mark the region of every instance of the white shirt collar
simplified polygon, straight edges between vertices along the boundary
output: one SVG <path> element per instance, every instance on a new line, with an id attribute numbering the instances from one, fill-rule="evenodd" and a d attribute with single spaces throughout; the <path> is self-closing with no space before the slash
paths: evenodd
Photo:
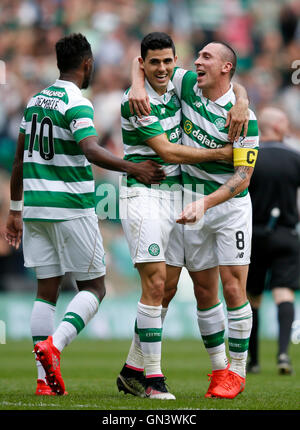
<path id="1" fill-rule="evenodd" d="M 173 89 L 174 91 L 174 86 L 171 80 L 168 83 L 166 92 L 162 95 L 159 95 L 153 88 L 150 84 L 146 78 L 145 81 L 145 88 L 147 92 L 151 97 L 156 99 L 160 101 L 164 101 L 164 96 L 168 93 L 170 93 Z"/>
<path id="2" fill-rule="evenodd" d="M 233 85 L 234 84 L 230 83 L 230 87 L 228 91 L 220 97 L 214 101 L 211 101 L 210 99 L 210 103 L 214 103 L 217 104 L 222 107 L 226 106 L 229 102 L 233 102 L 235 101 L 235 97 L 233 89 Z M 202 89 L 200 89 L 201 96 L 204 98 L 202 91 Z"/>
<path id="3" fill-rule="evenodd" d="M 68 88 L 72 89 L 77 92 L 81 94 L 81 91 L 79 87 L 74 83 L 70 81 L 66 80 L 57 79 L 54 84 L 54 86 L 55 86 L 63 88 Z"/>
<path id="4" fill-rule="evenodd" d="M 228 91 L 216 100 L 213 102 L 221 106 L 225 106 L 226 105 L 231 101 L 232 101 L 234 93 L 233 90 L 233 85 L 234 84 L 230 83 L 230 87 Z"/>

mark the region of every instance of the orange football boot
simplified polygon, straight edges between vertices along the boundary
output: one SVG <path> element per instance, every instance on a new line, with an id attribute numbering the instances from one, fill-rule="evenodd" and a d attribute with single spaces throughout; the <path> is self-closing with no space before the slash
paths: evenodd
<path id="1" fill-rule="evenodd" d="M 224 398 L 232 399 L 234 398 L 245 389 L 245 383 L 246 383 L 245 379 L 236 373 L 229 370 L 227 375 L 225 379 L 211 390 L 211 397 Z"/>
<path id="2" fill-rule="evenodd" d="M 225 369 L 214 370 L 213 369 L 212 374 L 208 374 L 210 383 L 209 387 L 206 394 L 205 395 L 206 398 L 211 398 L 212 396 L 211 391 L 226 378 L 228 374 L 229 365 L 229 363 Z"/>
<path id="3" fill-rule="evenodd" d="M 45 381 L 41 379 L 37 379 L 37 385 L 35 394 L 38 395 L 55 395 L 55 393 L 51 390 L 50 386 L 47 385 Z"/>
<path id="4" fill-rule="evenodd" d="M 46 373 L 46 379 L 47 383 L 50 387 L 53 392 L 59 395 L 63 395 L 65 392 L 65 386 L 60 370 L 60 351 L 53 345 L 52 336 L 49 336 L 46 340 L 38 342 L 35 346 L 33 351 L 37 357 L 36 359 L 40 361 Z"/>

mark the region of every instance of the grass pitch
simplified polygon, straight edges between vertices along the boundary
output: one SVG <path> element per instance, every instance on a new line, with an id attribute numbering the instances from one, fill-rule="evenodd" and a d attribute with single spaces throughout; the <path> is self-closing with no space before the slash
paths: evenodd
<path id="1" fill-rule="evenodd" d="M 182 410 L 186 409 L 203 410 L 300 410 L 300 345 L 291 345 L 290 354 L 295 371 L 295 375 L 278 375 L 276 367 L 276 341 L 260 341 L 261 373 L 257 375 L 248 375 L 245 391 L 233 400 L 209 399 L 203 398 L 208 386 L 207 374 L 210 370 L 209 359 L 201 341 L 193 340 L 163 340 L 162 368 L 166 376 L 170 391 L 176 395 L 176 401 L 165 401 L 141 399 L 118 392 L 115 381 L 127 355 L 130 344 L 130 340 L 85 340 L 79 338 L 66 348 L 62 354 L 61 369 L 69 396 L 35 396 L 36 378 L 36 369 L 30 341 L 13 342 L 8 340 L 7 344 L 0 346 L 0 410 L 158 410 Z"/>

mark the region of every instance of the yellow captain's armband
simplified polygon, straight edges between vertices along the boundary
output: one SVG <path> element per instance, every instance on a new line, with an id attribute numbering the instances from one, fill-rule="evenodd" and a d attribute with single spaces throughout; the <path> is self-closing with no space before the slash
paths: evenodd
<path id="1" fill-rule="evenodd" d="M 235 167 L 238 166 L 245 166 L 254 167 L 256 162 L 258 151 L 257 149 L 249 148 L 233 148 L 233 163 Z"/>

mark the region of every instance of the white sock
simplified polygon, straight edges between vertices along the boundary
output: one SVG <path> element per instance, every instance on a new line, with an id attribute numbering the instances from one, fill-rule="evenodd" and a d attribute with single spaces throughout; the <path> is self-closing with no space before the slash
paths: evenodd
<path id="1" fill-rule="evenodd" d="M 225 331 L 225 317 L 223 307 L 223 305 L 220 301 L 218 304 L 210 308 L 201 310 L 197 309 L 197 316 L 199 329 L 206 349 L 210 358 L 212 366 L 212 370 L 216 370 L 225 369 L 229 363 L 226 355 L 226 351 L 224 335 Z"/>
<path id="2" fill-rule="evenodd" d="M 247 302 L 239 308 L 227 308 L 228 324 L 228 334 L 229 352 L 231 359 L 230 370 L 238 374 L 242 377 L 246 377 L 246 366 L 248 351 L 249 342 L 252 326 L 252 311 L 249 302 Z"/>
<path id="3" fill-rule="evenodd" d="M 134 337 L 132 341 L 128 355 L 126 361 L 126 365 L 131 368 L 135 370 L 141 371 L 144 370 L 144 359 L 139 336 L 137 329 L 137 322 L 135 322 L 135 330 Z M 166 314 L 168 310 L 168 308 L 166 308 L 162 307 L 161 311 L 161 315 L 162 325 L 163 325 Z"/>
<path id="4" fill-rule="evenodd" d="M 30 323 L 33 342 L 34 346 L 38 342 L 47 339 L 47 337 L 53 334 L 54 330 L 55 304 L 41 299 L 36 299 L 34 303 L 31 315 L 31 321 Z M 45 380 L 45 372 L 42 365 L 41 365 L 40 361 L 36 361 L 37 371 L 38 375 L 37 379 Z"/>
<path id="5" fill-rule="evenodd" d="M 141 347 L 143 354 L 146 377 L 159 377 L 163 376 L 161 369 L 161 340 L 162 334 L 161 311 L 161 306 L 151 306 L 145 305 L 139 302 L 138 304 L 137 317 L 137 327 L 140 339 Z"/>
<path id="6" fill-rule="evenodd" d="M 53 335 L 53 345 L 60 351 L 72 341 L 88 323 L 97 312 L 99 307 L 99 300 L 93 293 L 83 290 L 76 294 L 76 295 L 69 304 L 63 319 L 56 330 Z"/>
<path id="7" fill-rule="evenodd" d="M 162 325 L 163 325 L 168 309 L 168 307 L 162 307 L 161 311 L 161 315 Z"/>
<path id="8" fill-rule="evenodd" d="M 135 321 L 134 334 L 134 335 L 130 348 L 126 361 L 126 366 L 138 371 L 143 371 L 144 369 L 144 359 L 142 351 L 141 346 L 140 340 L 137 327 L 137 321 Z"/>

